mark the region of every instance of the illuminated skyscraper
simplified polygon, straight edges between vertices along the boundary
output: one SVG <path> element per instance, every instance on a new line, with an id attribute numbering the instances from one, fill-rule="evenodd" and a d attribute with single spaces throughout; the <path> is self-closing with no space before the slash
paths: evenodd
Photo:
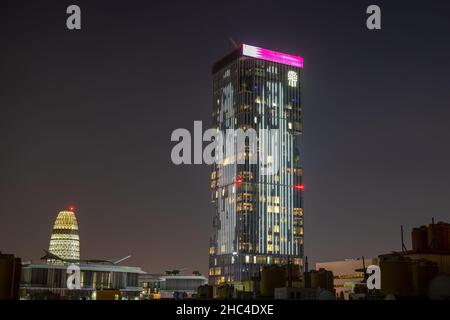
<path id="1" fill-rule="evenodd" d="M 80 244 L 78 230 L 78 223 L 73 208 L 59 212 L 54 224 L 49 247 L 49 252 L 63 259 L 76 261 L 80 259 Z M 48 262 L 52 263 L 59 262 L 49 258 Z"/>
<path id="2" fill-rule="evenodd" d="M 303 58 L 243 44 L 227 55 L 213 66 L 213 125 L 220 132 L 239 129 L 246 131 L 253 128 L 255 132 L 270 130 L 278 132 L 279 136 L 278 144 L 273 145 L 259 133 L 257 137 L 257 165 L 248 160 L 256 154 L 246 141 L 245 152 L 238 152 L 213 165 L 211 177 L 212 201 L 214 203 L 213 234 L 210 241 L 209 284 L 235 283 L 257 277 L 264 265 L 283 265 L 289 263 L 295 268 L 301 269 L 303 265 L 303 214 L 302 195 L 303 189 L 299 147 L 299 137 L 302 131 L 301 110 L 301 90 Z M 276 170 L 271 175 L 264 171 L 263 163 L 277 163 Z M 225 141 L 225 149 L 232 144 L 236 145 L 236 140 Z M 267 151 L 260 154 L 262 149 Z"/>

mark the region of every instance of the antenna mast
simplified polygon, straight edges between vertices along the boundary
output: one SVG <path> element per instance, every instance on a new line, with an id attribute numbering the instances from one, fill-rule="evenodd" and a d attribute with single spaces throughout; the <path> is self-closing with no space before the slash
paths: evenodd
<path id="1" fill-rule="evenodd" d="M 238 48 L 239 46 L 238 45 L 232 37 L 230 37 L 228 38 L 231 43 L 234 47 L 234 48 Z"/>

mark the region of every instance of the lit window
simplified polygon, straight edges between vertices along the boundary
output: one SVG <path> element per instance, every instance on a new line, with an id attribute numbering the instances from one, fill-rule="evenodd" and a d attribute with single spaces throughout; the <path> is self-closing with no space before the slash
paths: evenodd
<path id="1" fill-rule="evenodd" d="M 288 82 L 289 86 L 293 87 L 297 87 L 298 77 L 297 72 L 290 70 L 292 71 L 288 71 L 287 78 L 288 76 Z"/>

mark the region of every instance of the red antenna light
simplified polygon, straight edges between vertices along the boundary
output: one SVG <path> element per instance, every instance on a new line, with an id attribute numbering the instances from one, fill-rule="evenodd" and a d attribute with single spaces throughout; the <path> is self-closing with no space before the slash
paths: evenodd
<path id="1" fill-rule="evenodd" d="M 294 185 L 294 187 L 295 189 L 303 191 L 304 189 L 304 185 L 302 184 L 298 184 Z"/>
<path id="2" fill-rule="evenodd" d="M 69 209 L 70 211 L 74 212 L 75 209 L 74 206 L 70 206 Z"/>

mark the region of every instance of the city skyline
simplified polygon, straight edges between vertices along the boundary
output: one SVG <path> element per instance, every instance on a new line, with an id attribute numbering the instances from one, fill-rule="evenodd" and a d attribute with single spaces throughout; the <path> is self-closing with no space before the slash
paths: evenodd
<path id="1" fill-rule="evenodd" d="M 305 255 L 313 262 L 368 256 L 400 249 L 400 224 L 407 230 L 432 221 L 450 221 L 450 212 L 447 207 L 450 153 L 448 124 L 450 93 L 447 75 L 450 65 L 448 3 L 438 1 L 429 7 L 424 1 L 408 2 L 409 6 L 380 1 L 383 12 L 383 29 L 373 33 L 365 28 L 365 9 L 368 3 L 355 1 L 338 5 L 330 1 L 315 2 L 287 1 L 282 7 L 268 1 L 236 2 L 226 9 L 217 4 L 179 3 L 173 7 L 163 4 L 154 5 L 138 1 L 126 10 L 116 3 L 80 3 L 84 11 L 84 28 L 77 34 L 64 30 L 64 5 L 43 1 L 39 4 L 1 3 L 0 14 L 0 35 L 8 47 L 1 51 L 0 122 L 0 147 L 3 154 L 0 165 L 0 250 L 37 261 L 48 244 L 52 223 L 60 210 L 73 204 L 76 208 L 81 240 L 90 245 L 83 248 L 82 257 L 117 257 L 131 254 L 130 264 L 140 266 L 148 272 L 159 272 L 168 268 L 185 268 L 207 272 L 212 210 L 210 200 L 210 166 L 174 166 L 170 160 L 170 133 L 177 128 L 191 128 L 194 119 L 211 125 L 211 64 L 233 48 L 227 39 L 232 36 L 236 41 L 304 57 L 304 133 L 302 138 L 304 155 Z"/>

